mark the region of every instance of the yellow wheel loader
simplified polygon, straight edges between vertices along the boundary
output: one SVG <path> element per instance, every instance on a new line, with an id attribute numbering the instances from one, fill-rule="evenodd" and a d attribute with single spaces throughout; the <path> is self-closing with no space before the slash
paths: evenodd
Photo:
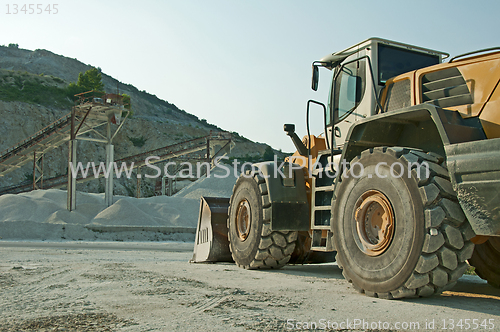
<path id="1" fill-rule="evenodd" d="M 359 291 L 370 296 L 388 299 L 432 295 L 451 287 L 471 263 L 478 275 L 494 286 L 500 286 L 500 92 L 500 48 L 485 49 L 451 58 L 445 53 L 379 38 L 372 38 L 313 62 L 312 89 L 317 90 L 320 66 L 331 71 L 332 81 L 327 105 L 311 100 L 307 103 L 307 135 L 301 140 L 294 131 L 294 125 L 286 124 L 284 128 L 298 150 L 285 163 L 269 162 L 255 164 L 253 170 L 242 173 L 236 182 L 230 199 L 213 201 L 209 198 L 203 199 L 192 262 L 234 260 L 238 266 L 249 269 L 281 267 L 290 262 L 304 262 L 315 253 L 334 253 L 345 278 Z M 318 137 L 309 134 L 309 112 L 312 105 L 323 109 L 324 133 Z"/>

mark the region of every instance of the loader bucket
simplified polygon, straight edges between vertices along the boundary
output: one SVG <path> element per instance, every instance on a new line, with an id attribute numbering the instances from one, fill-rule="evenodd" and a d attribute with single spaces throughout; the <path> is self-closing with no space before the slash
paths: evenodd
<path id="1" fill-rule="evenodd" d="M 229 247 L 227 222 L 229 203 L 229 198 L 201 197 L 200 204 L 199 218 L 196 233 L 193 258 L 189 261 L 193 263 L 208 262 L 233 262 Z"/>

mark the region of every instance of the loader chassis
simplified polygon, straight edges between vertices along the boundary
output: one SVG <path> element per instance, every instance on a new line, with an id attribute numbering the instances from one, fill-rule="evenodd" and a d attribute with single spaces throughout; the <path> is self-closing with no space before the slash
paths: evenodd
<path id="1" fill-rule="evenodd" d="M 282 176 L 273 163 L 256 164 L 262 173 L 270 176 L 247 174 L 238 179 L 230 199 L 227 225 L 232 256 L 238 265 L 247 268 L 278 268 L 293 260 L 297 252 L 336 252 L 338 264 L 344 276 L 359 291 L 371 296 L 389 299 L 437 294 L 452 286 L 470 264 L 476 267 L 477 274 L 496 287 L 500 286 L 500 90 L 500 52 L 454 58 L 447 63 L 441 63 L 445 53 L 372 37 L 343 51 L 331 54 L 313 63 L 313 90 L 318 86 L 318 67 L 325 67 L 333 72 L 329 101 L 325 116 L 325 137 L 307 136 L 301 141 L 294 132 L 294 125 L 285 125 L 285 130 L 298 149 L 288 160 L 296 166 L 292 176 Z M 400 176 L 395 178 L 390 165 L 401 163 Z M 355 164 L 363 166 L 364 173 L 354 175 Z M 427 165 L 428 172 L 422 175 L 418 165 Z"/>

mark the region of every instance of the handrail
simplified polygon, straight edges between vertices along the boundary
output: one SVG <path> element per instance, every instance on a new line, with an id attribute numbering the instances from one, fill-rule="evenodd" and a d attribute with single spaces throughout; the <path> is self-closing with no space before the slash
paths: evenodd
<path id="1" fill-rule="evenodd" d="M 482 49 L 466 53 L 458 55 L 450 59 L 449 62 L 450 63 L 457 59 L 458 58 L 475 54 L 480 53 L 492 51 L 500 51 L 500 47 L 492 47 L 494 48 L 490 48 Z"/>

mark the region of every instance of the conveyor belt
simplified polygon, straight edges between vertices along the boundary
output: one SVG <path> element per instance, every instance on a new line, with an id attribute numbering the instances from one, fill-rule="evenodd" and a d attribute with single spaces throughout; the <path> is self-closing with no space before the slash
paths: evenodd
<path id="1" fill-rule="evenodd" d="M 230 146 L 232 141 L 231 134 L 227 132 L 215 132 L 206 136 L 167 146 L 119 159 L 115 161 L 119 168 L 124 161 L 130 167 L 133 162 L 134 168 L 144 166 L 146 158 L 150 156 L 156 156 L 160 159 L 152 159 L 148 162 L 151 164 L 162 162 L 169 159 L 173 159 L 185 161 L 207 161 L 206 154 L 199 151 L 206 151 L 207 147 L 211 148 L 211 160 L 225 152 Z M 43 189 L 62 187 L 67 185 L 68 181 L 68 174 L 63 175 L 43 180 Z M 30 182 L 25 182 L 19 185 L 5 187 L 0 189 L 0 195 L 7 194 L 11 194 L 29 191 L 33 189 L 33 184 Z M 89 173 L 86 179 L 80 173 L 77 179 L 78 182 L 83 182 L 95 179 L 94 175 Z M 69 137 L 61 141 L 67 141 Z M 102 172 L 99 177 L 103 176 Z M 68 130 L 67 135 L 70 135 Z"/>
<path id="2" fill-rule="evenodd" d="M 71 129 L 71 112 L 57 120 L 28 138 L 5 150 L 0 155 L 0 176 L 19 168 L 28 162 L 34 159 L 34 153 L 43 154 L 58 147 L 70 139 Z M 98 102 L 88 102 L 74 107 L 75 117 L 74 127 L 80 129 L 76 135 L 81 135 L 100 126 L 107 124 L 108 118 L 111 114 L 121 113 L 121 109 L 117 107 Z"/>

